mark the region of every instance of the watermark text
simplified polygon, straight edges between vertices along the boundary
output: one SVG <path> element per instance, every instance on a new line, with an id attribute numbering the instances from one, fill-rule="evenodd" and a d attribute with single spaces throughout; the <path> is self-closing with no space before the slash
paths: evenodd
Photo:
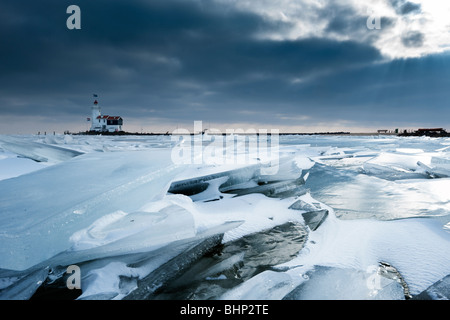
<path id="1" fill-rule="evenodd" d="M 177 129 L 172 133 L 171 138 L 175 145 L 172 150 L 171 157 L 174 164 L 193 164 L 216 165 L 235 164 L 250 165 L 255 164 L 270 163 L 270 166 L 277 165 L 279 160 L 279 129 L 273 129 L 269 130 L 265 129 L 249 129 L 245 130 L 241 129 L 226 129 L 224 133 L 217 129 L 212 128 L 203 130 L 202 121 L 194 121 L 194 130 L 192 133 L 186 129 Z"/>

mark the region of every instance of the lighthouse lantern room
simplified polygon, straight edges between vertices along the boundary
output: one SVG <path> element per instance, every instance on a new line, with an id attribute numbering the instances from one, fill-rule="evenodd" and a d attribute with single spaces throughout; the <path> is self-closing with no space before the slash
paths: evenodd
<path id="1" fill-rule="evenodd" d="M 117 132 L 122 131 L 123 120 L 121 116 L 116 116 L 102 115 L 99 105 L 97 100 L 95 100 L 92 107 L 92 119 L 87 119 L 91 121 L 91 126 L 90 131 L 101 132 Z"/>

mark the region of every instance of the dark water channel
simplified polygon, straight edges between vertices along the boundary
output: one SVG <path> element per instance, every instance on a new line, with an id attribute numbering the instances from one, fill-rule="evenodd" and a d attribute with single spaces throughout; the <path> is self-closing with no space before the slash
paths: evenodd
<path id="1" fill-rule="evenodd" d="M 267 230 L 246 236 L 231 242 L 221 245 L 212 252 L 202 257 L 196 262 L 184 273 L 154 293 L 149 299 L 180 300 L 200 300 L 217 299 L 228 290 L 240 284 L 254 276 L 277 265 L 293 259 L 303 247 L 307 239 L 307 229 L 301 224 L 289 222 Z"/>

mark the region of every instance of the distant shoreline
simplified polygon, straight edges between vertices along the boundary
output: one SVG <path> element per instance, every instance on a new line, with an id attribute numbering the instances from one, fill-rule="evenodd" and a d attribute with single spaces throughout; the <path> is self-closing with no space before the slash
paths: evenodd
<path id="1" fill-rule="evenodd" d="M 436 137 L 450 137 L 450 133 L 417 133 L 419 132 L 402 133 L 386 132 L 388 133 L 370 132 L 362 132 L 358 133 L 344 132 L 330 132 L 304 133 L 293 132 L 289 133 L 277 133 L 277 135 L 282 136 L 317 136 L 321 135 L 332 136 L 394 136 L 405 137 L 414 136 L 421 137 L 419 136 Z M 123 131 L 117 132 L 97 132 L 85 131 L 87 132 L 71 133 L 67 133 L 65 134 L 78 135 L 91 135 L 114 136 L 170 136 L 174 134 L 168 132 L 164 133 L 149 133 L 127 132 Z M 255 135 L 259 136 L 261 133 L 255 133 L 235 132 L 232 134 L 239 135 Z M 200 133 L 191 133 L 187 134 L 175 134 L 178 135 L 188 135 L 192 136 L 196 135 L 200 135 Z M 224 136 L 228 135 L 227 133 L 215 134 L 211 134 L 207 133 L 205 134 L 212 135 L 220 135 Z M 272 135 L 269 131 L 266 135 Z M 203 131 L 202 136 L 206 133 Z"/>
<path id="2" fill-rule="evenodd" d="M 137 136 L 170 136 L 174 134 L 168 132 L 164 133 L 153 133 L 123 132 L 125 131 L 117 132 L 95 132 L 87 131 L 89 132 L 69 133 L 75 135 L 94 135 L 117 136 L 122 136 L 126 135 Z M 339 132 L 318 132 L 316 133 L 278 133 L 276 134 L 282 136 L 293 135 L 397 135 L 393 133 L 361 133 Z M 260 133 L 233 132 L 233 134 L 238 135 L 260 135 Z M 220 135 L 225 136 L 229 133 L 219 133 L 221 134 L 203 132 L 202 135 L 206 134 L 211 135 Z M 188 134 L 178 133 L 175 135 L 200 135 L 200 133 L 190 133 Z M 265 135 L 273 135 L 270 131 Z"/>
<path id="3" fill-rule="evenodd" d="M 401 133 L 391 132 L 355 132 L 357 133 L 338 131 L 340 132 L 281 132 L 276 134 L 280 136 L 325 136 L 392 136 L 407 137 L 414 136 L 421 137 L 419 136 L 436 137 L 450 137 L 450 132 L 439 132 L 405 132 Z M 160 132 L 140 132 L 128 132 L 124 131 L 114 132 L 105 132 L 87 131 L 75 133 L 76 132 L 65 131 L 63 135 L 81 135 L 104 136 L 171 136 L 175 134 L 168 132 L 164 133 Z M 231 133 L 210 133 L 205 131 L 201 133 L 178 133 L 174 135 L 188 135 L 192 136 L 201 135 L 220 135 L 225 136 Z M 241 132 L 233 132 L 234 135 L 267 135 L 269 136 L 273 134 L 269 132 L 263 134 L 256 132 L 257 133 Z M 38 135 L 55 135 L 55 132 L 48 134 L 45 132 L 44 134 L 38 133 Z"/>

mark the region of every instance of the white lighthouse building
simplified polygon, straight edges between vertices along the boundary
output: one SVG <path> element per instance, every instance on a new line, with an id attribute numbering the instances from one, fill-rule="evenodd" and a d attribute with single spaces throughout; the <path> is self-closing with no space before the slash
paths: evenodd
<path id="1" fill-rule="evenodd" d="M 121 116 L 116 116 L 102 115 L 101 110 L 98 104 L 98 100 L 95 100 L 92 109 L 92 118 L 90 119 L 91 125 L 90 131 L 103 132 L 117 132 L 122 131 L 123 120 Z"/>

